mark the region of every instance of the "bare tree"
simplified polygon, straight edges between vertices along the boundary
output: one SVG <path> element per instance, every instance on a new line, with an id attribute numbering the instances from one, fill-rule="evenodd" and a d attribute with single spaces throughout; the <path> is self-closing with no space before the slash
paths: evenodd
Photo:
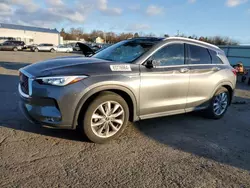
<path id="1" fill-rule="evenodd" d="M 89 42 L 94 42 L 97 37 L 105 38 L 107 43 L 115 43 L 120 41 L 123 40 L 135 37 L 141 37 L 146 36 L 150 37 L 154 37 L 157 36 L 153 33 L 146 34 L 142 32 L 136 33 L 127 33 L 123 32 L 118 34 L 110 31 L 111 32 L 104 32 L 100 30 L 94 30 L 90 33 L 84 33 L 84 32 L 83 28 L 79 27 L 80 28 L 70 28 L 68 32 L 63 29 L 65 28 L 62 28 L 60 34 L 64 39 L 65 40 L 74 40 L 82 38 Z M 187 36 L 184 34 L 179 34 L 179 36 L 199 40 L 213 44 L 218 45 L 236 45 L 239 43 L 236 41 L 232 40 L 228 37 L 215 36 L 213 37 L 207 37 L 203 36 L 199 37 L 196 35 Z M 169 37 L 169 35 L 165 33 L 164 37 Z"/>

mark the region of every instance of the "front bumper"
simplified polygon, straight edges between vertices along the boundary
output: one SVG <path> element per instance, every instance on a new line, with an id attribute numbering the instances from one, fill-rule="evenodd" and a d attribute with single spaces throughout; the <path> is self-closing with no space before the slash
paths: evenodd
<path id="1" fill-rule="evenodd" d="M 58 128 L 63 128 L 70 129 L 73 127 L 70 125 L 64 125 L 64 123 L 62 120 L 62 115 L 58 108 L 57 107 L 56 103 L 51 99 L 35 98 L 26 98 L 21 95 L 20 94 L 21 99 L 19 102 L 19 107 L 25 117 L 31 122 L 35 124 L 40 124 L 44 126 L 46 126 Z"/>
<path id="2" fill-rule="evenodd" d="M 42 85 L 35 81 L 31 77 L 29 87 L 29 94 L 25 94 L 21 89 L 20 84 L 18 87 L 20 98 L 19 106 L 24 115 L 27 119 L 33 123 L 42 125 L 48 127 L 66 129 L 75 129 L 76 125 L 73 124 L 74 120 L 75 111 L 80 100 L 83 92 L 86 87 L 81 81 L 64 87 L 60 87 L 47 85 Z"/>

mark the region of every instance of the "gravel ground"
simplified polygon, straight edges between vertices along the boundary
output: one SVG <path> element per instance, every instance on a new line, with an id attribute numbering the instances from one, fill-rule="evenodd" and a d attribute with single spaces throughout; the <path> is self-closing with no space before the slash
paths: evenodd
<path id="1" fill-rule="evenodd" d="M 59 56 L 65 56 L 70 54 L 48 53 L 14 52 L 0 52 L 0 176 L 0 187 L 79 187 L 183 187 L 191 188 L 200 187 L 250 187 L 250 87 L 238 84 L 235 101 L 223 119 L 217 121 L 205 119 L 195 114 L 180 115 L 143 121 L 131 124 L 120 138 L 104 145 L 99 145 L 85 141 L 77 131 L 46 129 L 30 123 L 21 115 L 17 103 L 19 99 L 17 90 L 18 78 L 18 69 L 30 63 Z"/>

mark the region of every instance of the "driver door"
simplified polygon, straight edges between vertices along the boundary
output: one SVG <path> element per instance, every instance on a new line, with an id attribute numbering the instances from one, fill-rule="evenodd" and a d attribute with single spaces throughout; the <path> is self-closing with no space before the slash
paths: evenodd
<path id="1" fill-rule="evenodd" d="M 185 45 L 182 43 L 170 43 L 157 50 L 149 59 L 153 64 L 153 68 L 148 68 L 142 64 L 140 68 L 141 74 L 140 97 L 140 118 L 143 119 L 168 115 L 176 114 L 185 112 L 185 107 L 187 102 L 187 98 L 189 83 L 189 68 L 187 64 L 185 64 L 186 59 L 185 56 Z"/>

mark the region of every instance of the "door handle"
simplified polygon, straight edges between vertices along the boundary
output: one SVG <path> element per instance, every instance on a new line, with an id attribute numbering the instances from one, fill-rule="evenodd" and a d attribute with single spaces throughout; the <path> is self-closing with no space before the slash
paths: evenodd
<path id="1" fill-rule="evenodd" d="M 218 71 L 222 69 L 218 67 L 214 67 L 213 66 L 212 71 Z"/>
<path id="2" fill-rule="evenodd" d="M 187 68 L 182 68 L 181 67 L 180 72 L 183 73 L 189 72 L 189 69 Z"/>

